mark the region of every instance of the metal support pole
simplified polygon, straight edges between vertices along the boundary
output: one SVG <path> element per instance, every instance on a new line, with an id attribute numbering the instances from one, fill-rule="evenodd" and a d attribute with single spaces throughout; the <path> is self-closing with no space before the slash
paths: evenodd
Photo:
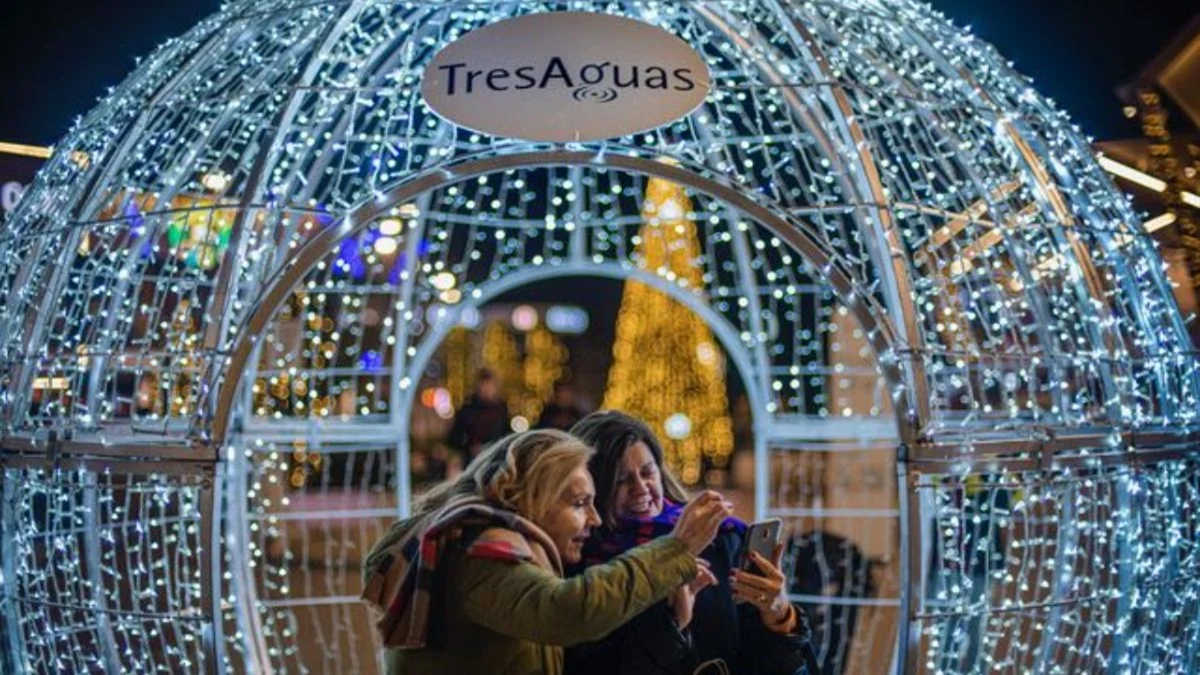
<path id="1" fill-rule="evenodd" d="M 99 533 L 100 524 L 97 514 L 99 507 L 98 473 L 86 472 L 83 477 L 83 502 L 82 507 L 84 556 L 85 560 L 80 562 L 86 570 L 92 598 L 93 617 L 96 623 L 96 630 L 101 652 L 101 658 L 107 672 L 120 672 L 121 668 L 111 618 L 114 608 L 109 609 L 102 569 L 103 564 Z"/>
<path id="2" fill-rule="evenodd" d="M 894 660 L 893 671 L 896 675 L 919 673 L 920 645 L 920 625 L 916 615 L 923 604 L 925 571 L 922 558 L 926 537 L 919 536 L 925 532 L 922 526 L 923 510 L 919 507 L 921 500 L 917 488 L 916 476 L 909 471 L 909 448 L 901 443 L 896 449 L 896 478 L 901 516 L 899 520 L 899 545 L 900 579 L 904 589 L 900 598 L 900 606 L 897 619 L 897 656 Z"/>
<path id="3" fill-rule="evenodd" d="M 225 463 L 217 461 L 212 475 L 203 479 L 199 497 L 201 538 L 200 568 L 201 580 L 201 605 L 208 621 L 203 629 L 202 640 L 206 662 L 204 672 L 208 675 L 224 675 L 226 668 L 225 642 L 221 594 L 223 570 L 220 547 L 221 537 L 221 501 L 223 497 L 222 485 Z"/>
<path id="4" fill-rule="evenodd" d="M 4 672 L 27 672 L 31 670 L 24 649 L 24 631 L 22 627 L 22 609 L 16 601 L 18 580 L 17 569 L 17 533 L 20 529 L 18 515 L 20 507 L 17 502 L 20 496 L 17 481 L 9 475 L 12 470 L 5 462 L 0 462 L 0 482 L 2 486 L 2 501 L 0 505 L 0 566 L 2 566 L 4 583 L 0 585 L 0 622 L 5 638 L 6 648 L 0 659 L 0 665 L 4 665 Z"/>
<path id="5" fill-rule="evenodd" d="M 1136 562 L 1131 538 L 1133 525 L 1137 523 L 1137 517 L 1134 513 L 1134 499 L 1131 495 L 1128 483 L 1135 476 L 1131 474 L 1117 478 L 1114 482 L 1116 492 L 1115 499 L 1118 512 L 1126 514 L 1129 519 L 1125 524 L 1125 536 L 1119 536 L 1117 542 L 1117 584 L 1118 588 L 1117 609 L 1118 624 L 1112 635 L 1112 647 L 1109 657 L 1108 672 L 1112 675 L 1128 672 L 1127 667 L 1132 664 L 1126 659 L 1130 634 L 1134 635 L 1136 640 L 1141 628 L 1131 623 L 1125 623 L 1122 619 L 1131 619 L 1132 598 L 1136 572 Z"/>

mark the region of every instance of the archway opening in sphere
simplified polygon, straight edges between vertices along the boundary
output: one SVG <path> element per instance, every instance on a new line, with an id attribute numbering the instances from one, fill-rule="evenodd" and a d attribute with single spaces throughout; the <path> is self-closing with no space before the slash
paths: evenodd
<path id="1" fill-rule="evenodd" d="M 789 565 L 815 569 L 794 591 L 825 628 L 821 655 L 842 665 L 890 664 L 898 625 L 900 536 L 893 454 L 897 439 L 886 378 L 881 378 L 868 333 L 813 264 L 784 238 L 796 230 L 777 231 L 728 201 L 712 197 L 703 180 L 668 165 L 647 161 L 635 171 L 573 164 L 522 165 L 458 176 L 435 187 L 370 205 L 372 212 L 320 243 L 318 232 L 296 257 L 312 260 L 264 294 L 283 301 L 249 322 L 255 345 L 236 411 L 243 419 L 233 445 L 247 450 L 231 468 L 231 503 L 245 506 L 225 513 L 227 528 L 249 542 L 249 564 L 230 554 L 231 583 L 256 601 L 227 613 L 225 633 L 264 665 L 318 667 L 370 661 L 369 624 L 357 599 L 357 566 L 364 551 L 407 506 L 430 454 L 414 437 L 413 413 L 443 415 L 462 400 L 476 364 L 469 359 L 450 382 L 446 351 L 461 341 L 464 325 L 486 326 L 486 313 L 505 305 L 505 325 L 493 330 L 492 349 L 527 360 L 526 336 L 556 308 L 570 313 L 582 303 L 572 293 L 608 294 L 613 338 L 596 348 L 612 357 L 622 307 L 631 287 L 662 297 L 708 332 L 692 346 L 699 361 L 729 359 L 720 393 L 729 404 L 744 395 L 740 469 L 752 468 L 743 514 L 782 516 L 789 524 Z M 709 452 L 688 482 L 720 481 L 729 487 L 737 446 L 724 455 Z M 297 624 L 321 636 L 322 650 L 286 647 Z M 603 404 L 610 373 L 593 373 L 588 391 Z M 659 431 L 667 443 L 686 440 L 677 416 Z"/>
<path id="2" fill-rule="evenodd" d="M 409 417 L 412 494 L 457 471 L 483 445 L 502 434 L 534 428 L 567 429 L 583 415 L 601 409 L 623 409 L 648 422 L 664 446 L 668 467 L 690 489 L 712 487 L 736 496 L 739 517 L 750 521 L 754 516 L 754 424 L 743 372 L 727 355 L 727 349 L 702 316 L 662 292 L 634 281 L 607 276 L 563 276 L 530 283 L 503 293 L 482 306 L 468 308 L 424 365 Z M 488 401 L 480 401 L 480 388 L 488 389 Z M 483 372 L 492 384 L 480 384 Z"/>

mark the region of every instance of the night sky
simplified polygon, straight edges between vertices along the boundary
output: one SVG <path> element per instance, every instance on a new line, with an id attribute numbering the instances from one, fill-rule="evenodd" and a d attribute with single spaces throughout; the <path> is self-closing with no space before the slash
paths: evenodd
<path id="1" fill-rule="evenodd" d="M 75 117 L 89 110 L 108 87 L 118 84 L 134 67 L 134 57 L 147 54 L 167 37 L 182 33 L 197 20 L 219 9 L 220 0 L 29 0 L 7 3 L 0 17 L 0 141 L 50 145 L 62 136 Z M 1137 127 L 1124 119 L 1113 90 L 1143 67 L 1197 10 L 1197 0 L 935 0 L 932 4 L 962 26 L 970 25 L 975 33 L 992 43 L 1024 73 L 1035 78 L 1037 88 L 1065 108 L 1088 134 L 1103 139 L 1137 136 Z"/>

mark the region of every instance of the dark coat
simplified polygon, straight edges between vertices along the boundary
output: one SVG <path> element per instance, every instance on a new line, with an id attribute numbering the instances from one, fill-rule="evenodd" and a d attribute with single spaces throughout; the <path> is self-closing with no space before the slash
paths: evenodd
<path id="1" fill-rule="evenodd" d="M 451 429 L 446 439 L 448 445 L 462 453 L 465 460 L 469 461 L 484 447 L 510 433 L 510 420 L 506 404 L 502 401 L 487 401 L 473 395 L 455 415 Z"/>
<path id="2" fill-rule="evenodd" d="M 544 406 L 535 426 L 540 429 L 548 428 L 564 430 L 570 430 L 583 416 L 582 410 L 573 405 L 562 405 L 552 402 Z"/>
<path id="3" fill-rule="evenodd" d="M 722 531 L 701 557 L 708 561 L 720 585 L 703 590 L 696 598 L 691 623 L 683 632 L 677 629 L 673 614 L 665 601 L 658 603 L 600 641 L 577 646 L 566 651 L 564 675 L 690 675 L 698 665 L 714 659 L 723 659 L 733 675 L 806 675 L 806 659 L 811 655 L 809 641 L 811 632 L 802 609 L 796 608 L 800 623 L 794 635 L 773 634 L 762 623 L 757 609 L 753 605 L 735 603 L 729 583 L 742 540 L 739 531 Z"/>

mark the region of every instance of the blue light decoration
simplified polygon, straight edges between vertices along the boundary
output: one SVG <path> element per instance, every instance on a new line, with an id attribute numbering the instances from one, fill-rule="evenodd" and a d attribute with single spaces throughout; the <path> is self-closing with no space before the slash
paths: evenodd
<path id="1" fill-rule="evenodd" d="M 370 374 L 380 373 L 385 371 L 385 367 L 382 355 L 374 350 L 369 350 L 360 358 L 358 366 L 362 372 Z"/>
<path id="2" fill-rule="evenodd" d="M 548 329 L 557 333 L 577 335 L 586 333 L 589 327 L 590 319 L 587 310 L 581 307 L 562 305 L 553 305 L 546 310 L 545 321 Z"/>
<path id="3" fill-rule="evenodd" d="M 341 243 L 339 254 L 335 264 L 345 273 L 355 280 L 362 280 L 366 275 L 366 267 L 360 254 L 360 247 L 362 243 L 356 238 L 348 238 Z"/>
<path id="4" fill-rule="evenodd" d="M 530 284 L 585 275 L 647 283 L 703 316 L 746 394 L 757 514 L 786 520 L 794 599 L 813 615 L 820 658 L 838 673 L 1200 672 L 1198 617 L 1200 371 L 1153 238 L 1101 169 L 1079 129 L 993 49 L 925 5 L 907 0 L 448 3 L 233 0 L 183 35 L 165 42 L 66 134 L 0 234 L 0 672 L 381 672 L 370 616 L 357 600 L 361 555 L 409 505 L 409 412 L 442 340 L 487 303 Z M 601 142 L 532 144 L 457 127 L 431 113 L 420 97 L 421 72 L 437 51 L 471 30 L 512 16 L 547 11 L 600 11 L 654 24 L 687 42 L 709 64 L 713 85 L 702 107 L 657 129 Z M 636 254 L 643 196 L 652 175 L 685 186 L 697 235 L 700 285 L 648 266 Z M 194 259 L 171 250 L 171 225 L 205 228 Z M 386 220 L 402 221 L 395 251 L 373 247 Z"/>

